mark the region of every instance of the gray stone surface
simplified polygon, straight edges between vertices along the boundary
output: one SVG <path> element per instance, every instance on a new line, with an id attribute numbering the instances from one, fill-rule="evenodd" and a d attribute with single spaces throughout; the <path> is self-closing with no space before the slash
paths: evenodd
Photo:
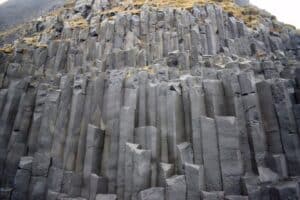
<path id="1" fill-rule="evenodd" d="M 218 191 L 212 192 L 208 192 L 202 191 L 201 194 L 202 199 L 205 200 L 220 200 L 224 199 L 224 196 L 225 198 L 224 192 Z"/>
<path id="2" fill-rule="evenodd" d="M 139 193 L 139 197 L 138 200 L 164 200 L 165 198 L 165 189 L 161 187 L 155 187 L 151 188 L 144 190 Z"/>
<path id="3" fill-rule="evenodd" d="M 179 175 L 177 176 L 173 176 L 167 179 L 166 182 L 166 199 L 169 200 L 178 200 L 185 199 L 186 197 L 186 192 L 187 192 L 185 176 L 183 175 Z"/>
<path id="4" fill-rule="evenodd" d="M 187 188 L 187 199 L 189 200 L 193 200 L 200 199 L 200 192 L 201 190 L 205 190 L 205 182 L 204 169 L 203 165 L 196 165 L 185 163 L 185 172 Z"/>
<path id="5" fill-rule="evenodd" d="M 239 133 L 236 122 L 236 118 L 232 117 L 216 117 L 216 124 L 218 136 L 219 146 L 220 159 L 221 171 L 223 187 L 224 191 L 228 194 L 240 194 L 241 190 L 240 184 L 240 180 L 243 173 L 242 163 L 240 153 L 239 137 Z"/>
<path id="6" fill-rule="evenodd" d="M 178 155 L 178 159 L 176 163 L 175 163 L 177 167 L 177 171 L 180 173 L 184 174 L 184 169 L 185 163 L 193 163 L 193 156 L 192 147 L 190 143 L 185 142 L 178 145 L 177 146 Z"/>
<path id="7" fill-rule="evenodd" d="M 137 1 L 76 0 L 67 3 L 63 8 L 12 30 L 7 30 L 1 39 L 0 43 L 9 41 L 10 34 L 18 34 L 18 38 L 11 47 L 0 48 L 0 199 L 82 200 L 111 199 L 127 200 L 158 199 L 182 200 L 191 199 L 299 199 L 300 153 L 299 149 L 300 109 L 300 84 L 299 57 L 300 41 L 295 29 L 278 22 L 271 14 L 252 8 L 242 8 L 245 21 L 229 11 L 223 2 L 195 5 L 181 9 L 170 6 L 153 6 L 151 1 L 144 5 Z M 260 18 L 261 24 L 249 28 L 256 16 Z M 190 4 L 189 0 L 175 3 Z"/>
<path id="8" fill-rule="evenodd" d="M 99 194 L 97 195 L 95 200 L 117 200 L 117 196 L 114 194 Z"/>
<path id="9" fill-rule="evenodd" d="M 222 188 L 221 173 L 220 168 L 219 155 L 217 134 L 215 120 L 210 118 L 205 117 L 201 117 L 201 129 L 203 149 L 203 163 L 205 174 L 204 172 L 205 180 L 205 189 L 208 191 L 220 191 Z"/>

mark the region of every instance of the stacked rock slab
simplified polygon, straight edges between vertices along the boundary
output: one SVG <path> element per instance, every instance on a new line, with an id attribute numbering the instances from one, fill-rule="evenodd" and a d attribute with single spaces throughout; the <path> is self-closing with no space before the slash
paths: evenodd
<path id="1" fill-rule="evenodd" d="M 290 199 L 300 199 L 300 81 L 299 40 L 295 30 L 280 25 L 268 18 L 255 29 L 249 28 L 239 19 L 224 11 L 217 4 L 195 5 L 189 9 L 133 5 L 134 2 L 97 0 L 93 1 L 78 0 L 56 16 L 47 16 L 33 22 L 43 28 L 32 28 L 31 33 L 39 34 L 38 44 L 30 44 L 24 40 L 15 41 L 13 53 L 0 51 L 0 199 L 8 200 L 176 200 L 249 199 L 253 200 Z"/>

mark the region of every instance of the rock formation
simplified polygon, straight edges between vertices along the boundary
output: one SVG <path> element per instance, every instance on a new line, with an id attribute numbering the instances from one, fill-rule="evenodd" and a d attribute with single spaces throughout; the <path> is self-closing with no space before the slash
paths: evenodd
<path id="1" fill-rule="evenodd" d="M 74 2 L 67 2 L 64 7 L 27 25 L 22 35 L 12 44 L 4 45 L 0 50 L 0 198 L 6 200 L 202 200 L 224 199 L 231 200 L 273 200 L 300 199 L 300 46 L 300 36 L 294 28 L 280 23 L 271 15 L 252 7 L 239 7 L 229 0 L 223 1 L 164 1 L 78 0 Z"/>

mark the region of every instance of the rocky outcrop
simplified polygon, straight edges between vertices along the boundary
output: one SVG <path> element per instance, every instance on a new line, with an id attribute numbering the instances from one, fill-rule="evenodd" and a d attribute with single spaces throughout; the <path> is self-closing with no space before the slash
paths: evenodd
<path id="1" fill-rule="evenodd" d="M 0 166 L 1 180 L 0 199 L 27 200 L 63 200 L 67 199 L 106 200 L 137 200 L 252 199 L 298 199 L 300 190 L 300 146 L 299 142 L 300 116 L 300 92 L 299 48 L 297 32 L 265 17 L 256 29 L 251 29 L 241 20 L 224 11 L 219 4 L 194 5 L 190 8 L 159 7 L 116 1 L 78 1 L 68 5 L 56 16 L 49 16 L 31 23 L 39 25 L 30 29 L 36 34 L 16 41 L 9 51 L 0 50 Z"/>

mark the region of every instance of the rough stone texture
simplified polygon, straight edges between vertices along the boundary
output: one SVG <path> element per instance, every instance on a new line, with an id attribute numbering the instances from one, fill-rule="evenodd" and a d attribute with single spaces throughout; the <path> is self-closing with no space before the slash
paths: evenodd
<path id="1" fill-rule="evenodd" d="M 174 176 L 166 180 L 166 199 L 168 200 L 172 200 L 170 199 L 176 200 L 185 199 L 186 197 L 186 183 L 184 174 L 179 176 Z"/>
<path id="2" fill-rule="evenodd" d="M 268 13 L 248 7 L 242 8 L 230 3 L 235 12 L 228 13 L 227 1 L 176 9 L 172 6 L 155 7 L 150 0 L 147 5 L 140 5 L 139 1 L 78 0 L 68 3 L 61 10 L 33 21 L 24 26 L 18 40 L 11 46 L 0 49 L 0 199 L 41 200 L 92 200 L 99 199 L 138 200 L 251 199 L 258 200 L 281 199 L 299 199 L 300 153 L 299 133 L 300 127 L 300 65 L 299 58 L 300 40 L 295 30 L 279 23 Z M 257 10 L 261 23 L 254 29 L 248 26 L 250 19 Z M 244 21 L 234 15 L 242 10 Z M 171 1 L 180 4 L 189 4 L 191 1 Z M 239 5 L 244 6 L 248 1 L 235 1 Z"/>
<path id="3" fill-rule="evenodd" d="M 150 188 L 146 190 L 144 190 L 139 193 L 139 198 L 137 199 L 142 200 L 164 200 L 165 198 L 165 189 L 161 187 L 157 187 L 153 188 Z"/>

